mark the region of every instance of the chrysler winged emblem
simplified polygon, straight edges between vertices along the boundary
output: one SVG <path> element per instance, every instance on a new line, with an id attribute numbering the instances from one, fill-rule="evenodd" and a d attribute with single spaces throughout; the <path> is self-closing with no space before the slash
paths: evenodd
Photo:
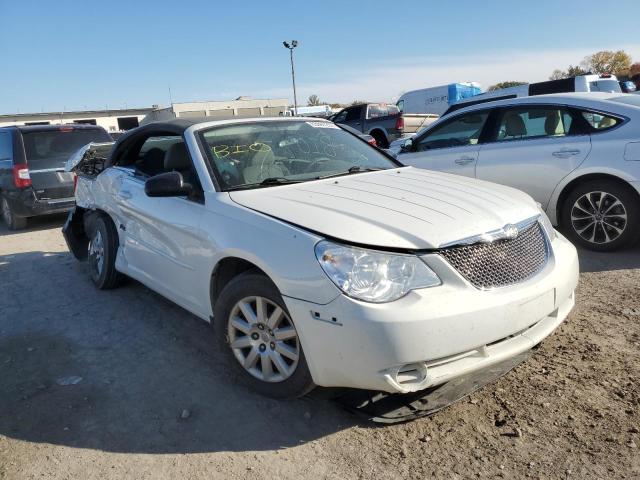
<path id="1" fill-rule="evenodd" d="M 508 224 L 503 227 L 504 237 L 509 239 L 513 239 L 517 237 L 519 233 L 519 230 L 517 226 L 512 224 Z"/>

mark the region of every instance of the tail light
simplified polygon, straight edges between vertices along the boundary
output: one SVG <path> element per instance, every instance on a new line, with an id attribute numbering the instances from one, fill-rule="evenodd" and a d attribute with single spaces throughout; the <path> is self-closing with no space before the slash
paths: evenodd
<path id="1" fill-rule="evenodd" d="M 74 196 L 77 189 L 77 187 L 78 177 L 76 173 L 73 173 L 73 186 Z"/>
<path id="2" fill-rule="evenodd" d="M 15 164 L 12 170 L 13 174 L 13 178 L 14 184 L 16 188 L 25 188 L 31 186 L 32 184 L 27 164 Z"/>
<path id="3" fill-rule="evenodd" d="M 404 120 L 402 116 L 400 114 L 396 120 L 396 122 L 395 126 L 396 130 L 402 131 L 404 128 Z"/>
<path id="4" fill-rule="evenodd" d="M 367 143 L 375 147 L 377 147 L 377 143 L 375 138 L 372 137 Z"/>

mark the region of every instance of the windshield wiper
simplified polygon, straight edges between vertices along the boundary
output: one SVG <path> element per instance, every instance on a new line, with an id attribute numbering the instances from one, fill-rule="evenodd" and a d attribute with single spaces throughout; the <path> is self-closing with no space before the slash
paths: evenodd
<path id="1" fill-rule="evenodd" d="M 276 185 L 283 184 L 296 183 L 300 183 L 300 180 L 295 180 L 289 179 L 285 177 L 269 177 L 259 182 L 259 185 Z"/>
<path id="2" fill-rule="evenodd" d="M 285 177 L 268 177 L 259 182 L 234 185 L 226 188 L 225 191 L 241 190 L 246 189 L 259 188 L 267 186 L 300 183 L 302 180 L 295 180 L 289 179 Z"/>
<path id="3" fill-rule="evenodd" d="M 321 176 L 316 177 L 316 179 L 322 179 L 335 177 L 354 174 L 358 173 L 385 170 L 384 168 L 376 167 L 364 167 L 355 165 L 349 168 L 347 171 Z"/>

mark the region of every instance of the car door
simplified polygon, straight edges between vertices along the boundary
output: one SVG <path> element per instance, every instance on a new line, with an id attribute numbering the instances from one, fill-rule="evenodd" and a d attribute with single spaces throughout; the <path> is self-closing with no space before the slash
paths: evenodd
<path id="1" fill-rule="evenodd" d="M 174 170 L 180 171 L 188 182 L 199 188 L 199 182 L 182 136 L 170 137 L 149 137 L 138 153 L 139 159 L 132 165 L 126 168 L 129 174 L 124 176 L 115 194 L 117 204 L 122 219 L 121 236 L 125 239 L 122 248 L 127 264 L 127 273 L 181 305 L 191 310 L 206 311 L 206 307 L 198 299 L 193 283 L 201 252 L 206 251 L 206 238 L 199 226 L 204 209 L 203 200 L 197 195 L 192 198 L 182 197 L 148 197 L 145 192 L 145 181 L 153 174 Z"/>
<path id="2" fill-rule="evenodd" d="M 402 150 L 397 158 L 401 163 L 421 168 L 447 172 L 474 178 L 476 165 L 481 145 L 480 140 L 486 125 L 489 114 L 488 110 L 464 113 L 428 129 L 413 140 L 411 146 L 408 150 Z"/>
<path id="3" fill-rule="evenodd" d="M 352 127 L 356 129 L 361 132 L 363 131 L 363 115 L 366 105 L 358 105 L 345 109 L 346 113 L 344 121 L 340 122 L 336 120 L 336 123 L 343 123 Z"/>
<path id="4" fill-rule="evenodd" d="M 477 178 L 507 185 L 524 191 L 530 195 L 545 208 L 557 184 L 584 161 L 591 149 L 590 137 L 582 127 L 582 122 L 566 107 L 559 105 L 527 105 L 504 108 L 499 110 L 491 140 L 482 145 L 476 170 Z"/>

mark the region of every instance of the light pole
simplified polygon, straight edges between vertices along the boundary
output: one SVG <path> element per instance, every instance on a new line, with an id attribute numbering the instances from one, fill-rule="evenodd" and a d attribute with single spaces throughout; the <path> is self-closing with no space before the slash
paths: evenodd
<path id="1" fill-rule="evenodd" d="M 295 81 L 295 74 L 293 56 L 293 51 L 298 45 L 297 39 L 290 42 L 284 41 L 283 44 L 285 48 L 289 49 L 290 53 L 291 66 L 292 78 L 294 98 L 294 115 L 297 116 L 297 101 Z"/>

